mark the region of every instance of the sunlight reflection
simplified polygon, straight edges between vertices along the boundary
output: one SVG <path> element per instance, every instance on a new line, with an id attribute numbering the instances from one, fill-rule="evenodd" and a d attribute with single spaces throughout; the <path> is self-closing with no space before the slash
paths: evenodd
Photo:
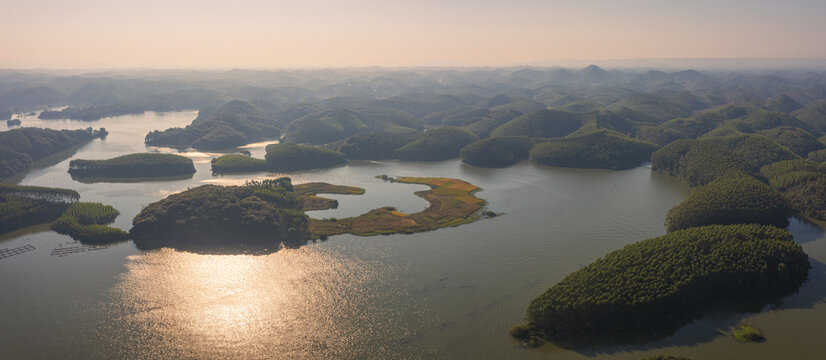
<path id="1" fill-rule="evenodd" d="M 287 249 L 265 256 L 239 255 L 203 255 L 164 249 L 130 257 L 127 269 L 113 292 L 121 306 L 114 309 L 121 324 L 114 323 L 109 326 L 132 329 L 132 335 L 140 339 L 134 346 L 155 346 L 165 352 L 158 357 L 220 358 L 228 354 L 240 357 L 271 352 L 274 357 L 313 358 L 323 354 L 343 354 L 350 351 L 353 342 L 362 342 L 377 331 L 387 331 L 388 324 L 371 324 L 366 314 L 378 310 L 370 301 L 384 292 L 370 290 L 377 275 L 368 265 L 353 261 L 343 261 L 307 247 L 299 249 Z"/>

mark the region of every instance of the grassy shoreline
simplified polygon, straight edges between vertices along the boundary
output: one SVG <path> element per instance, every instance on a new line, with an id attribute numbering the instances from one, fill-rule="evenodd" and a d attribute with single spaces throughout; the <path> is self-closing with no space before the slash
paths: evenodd
<path id="1" fill-rule="evenodd" d="M 421 184 L 430 186 L 431 190 L 417 191 L 416 195 L 425 199 L 430 205 L 423 211 L 410 214 L 401 213 L 392 207 L 377 208 L 359 216 L 340 219 L 310 219 L 310 233 L 314 239 L 325 238 L 329 236 L 346 233 L 363 236 L 422 232 L 474 222 L 481 218 L 479 214 L 486 204 L 485 200 L 473 196 L 480 188 L 461 180 L 449 178 L 415 177 L 394 178 L 383 176 L 378 176 L 387 181 L 412 184 Z M 313 190 L 312 194 L 300 196 L 306 198 L 324 199 L 314 196 L 321 193 L 354 194 L 351 187 L 347 192 L 333 192 L 335 188 L 324 188 L 332 185 L 321 183 L 303 184 L 307 187 L 304 191 Z M 320 210 L 325 208 L 316 207 L 311 210 Z"/>

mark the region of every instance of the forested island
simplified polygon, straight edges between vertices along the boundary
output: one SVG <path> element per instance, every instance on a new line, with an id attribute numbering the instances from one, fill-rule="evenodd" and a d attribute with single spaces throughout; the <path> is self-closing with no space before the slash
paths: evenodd
<path id="1" fill-rule="evenodd" d="M 771 226 L 751 225 L 715 225 L 675 231 L 663 236 L 634 243 L 611 253 L 566 277 L 531 302 L 526 313 L 526 324 L 512 328 L 512 335 L 523 341 L 536 345 L 543 340 L 550 340 L 562 345 L 575 346 L 596 342 L 609 342 L 613 338 L 622 339 L 626 332 L 672 331 L 697 315 L 698 306 L 710 300 L 725 297 L 765 297 L 769 299 L 794 293 L 807 277 L 810 266 L 807 256 L 787 231 Z"/>
<path id="2" fill-rule="evenodd" d="M 192 160 L 184 156 L 174 154 L 158 153 L 139 153 L 125 155 L 103 160 L 95 160 L 75 159 L 70 162 L 68 171 L 74 179 L 87 179 L 91 178 L 106 179 L 145 178 L 166 177 L 190 175 L 196 172 Z"/>
<path id="3" fill-rule="evenodd" d="M 36 161 L 83 144 L 97 138 L 104 138 L 108 132 L 104 129 L 94 130 L 90 128 L 83 130 L 57 130 L 27 127 L 0 132 L 0 179 L 7 178 L 26 170 Z"/>
<path id="4" fill-rule="evenodd" d="M 169 247 L 191 251 L 215 253 L 264 253 L 277 251 L 282 245 L 295 246 L 310 238 L 307 216 L 301 211 L 302 202 L 297 199 L 290 178 L 281 178 L 261 181 L 248 181 L 244 186 L 226 186 L 204 185 L 171 195 L 144 208 L 134 219 L 130 234 L 137 246 L 142 249 Z"/>
<path id="5" fill-rule="evenodd" d="M 69 205 L 65 212 L 51 224 L 51 229 L 59 233 L 69 235 L 74 239 L 86 244 L 106 244 L 114 242 L 123 241 L 129 239 L 129 234 L 121 229 L 105 226 L 114 221 L 116 217 L 120 214 L 114 207 L 100 203 L 77 202 Z"/>

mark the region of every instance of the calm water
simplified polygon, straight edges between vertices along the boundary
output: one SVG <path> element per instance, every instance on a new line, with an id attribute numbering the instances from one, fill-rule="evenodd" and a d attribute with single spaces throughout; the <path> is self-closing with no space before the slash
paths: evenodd
<path id="1" fill-rule="evenodd" d="M 489 209 L 506 215 L 471 224 L 419 234 L 366 237 L 344 235 L 263 256 L 196 254 L 165 249 L 143 252 L 127 242 L 92 251 L 52 257 L 51 250 L 79 245 L 70 239 L 40 227 L 0 237 L 0 249 L 32 244 L 37 250 L 0 260 L 0 358 L 438 358 L 637 359 L 650 354 L 667 353 L 705 359 L 819 358 L 826 350 L 821 331 L 826 319 L 826 237 L 820 228 L 794 221 L 790 228 L 812 258 L 812 280 L 780 306 L 749 314 L 724 312 L 713 314 L 680 329 L 673 336 L 647 345 L 569 351 L 550 346 L 532 350 L 521 349 L 507 334 L 509 327 L 519 321 L 528 302 L 567 274 L 624 245 L 664 233 L 664 214 L 687 195 L 688 188 L 645 167 L 621 172 L 540 167 L 524 163 L 505 169 L 479 169 L 453 161 L 430 163 L 394 162 L 360 162 L 337 168 L 288 174 L 295 183 L 319 181 L 367 188 L 364 196 L 339 196 L 339 209 L 310 213 L 312 217 L 353 216 L 379 206 L 392 205 L 407 213 L 421 210 L 428 204 L 412 194 L 422 186 L 384 183 L 374 175 L 459 177 L 485 189 L 477 195 L 489 201 Z M 198 171 L 191 179 L 147 182 L 85 184 L 73 181 L 67 173 L 69 159 L 49 163 L 26 174 L 20 183 L 71 188 L 80 191 L 83 201 L 98 201 L 113 205 L 122 213 L 114 225 L 126 230 L 141 207 L 173 193 L 205 183 L 240 184 L 247 179 L 284 175 L 262 173 L 219 177 L 210 175 L 209 160 L 218 154 L 192 153 Z M 111 132 L 107 140 L 96 140 L 78 149 L 72 158 L 105 158 L 145 150 L 142 137 L 150 130 L 187 125 L 196 115 L 194 111 L 117 117 L 93 122 L 24 120 L 24 125 L 57 128 L 105 127 Z M 724 333 L 742 320 L 762 328 L 769 341 L 761 344 L 738 344 Z M 255 156 L 262 157 L 264 143 L 248 147 Z"/>

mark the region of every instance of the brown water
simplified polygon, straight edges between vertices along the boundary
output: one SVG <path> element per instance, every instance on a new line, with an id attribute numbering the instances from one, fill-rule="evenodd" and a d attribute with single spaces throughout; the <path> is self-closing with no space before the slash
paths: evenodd
<path id="1" fill-rule="evenodd" d="M 128 242 L 60 257 L 50 255 L 54 248 L 78 246 L 71 239 L 39 227 L 1 237 L 0 249 L 33 244 L 37 250 L 0 260 L 0 358 L 469 358 L 637 359 L 651 354 L 670 353 L 701 359 L 816 359 L 826 352 L 820 329 L 826 322 L 826 238 L 822 229 L 796 221 L 789 227 L 813 259 L 812 279 L 779 307 L 767 307 L 757 313 L 717 312 L 685 326 L 668 338 L 649 344 L 600 349 L 563 350 L 550 345 L 534 350 L 523 349 L 506 334 L 510 326 L 520 321 L 527 302 L 569 273 L 626 244 L 663 234 L 665 213 L 687 195 L 688 188 L 645 167 L 620 172 L 542 167 L 524 163 L 505 169 L 481 169 L 452 161 L 429 163 L 403 162 L 356 162 L 337 168 L 288 174 L 295 182 L 320 181 L 367 188 L 364 196 L 338 196 L 340 209 L 310 213 L 313 217 L 350 216 L 380 206 L 393 205 L 407 212 L 420 211 L 427 203 L 412 194 L 420 186 L 386 183 L 372 177 L 376 175 L 457 177 L 484 188 L 477 196 L 488 200 L 490 209 L 506 215 L 462 226 L 418 234 L 369 237 L 344 235 L 263 256 L 233 255 L 203 255 L 165 249 L 142 252 Z M 209 173 L 209 159 L 217 154 L 190 153 L 198 171 L 192 179 L 133 183 L 82 184 L 71 180 L 66 172 L 69 159 L 27 173 L 21 183 L 72 188 L 80 191 L 83 201 L 99 201 L 114 205 L 122 214 L 114 225 L 126 229 L 140 208 L 171 193 L 204 183 L 241 184 L 245 179 L 285 175 L 264 173 L 215 177 Z M 142 139 L 148 130 L 185 125 L 196 115 L 191 112 L 114 117 L 93 122 L 23 120 L 25 125 L 59 128 L 107 127 L 111 135 L 81 147 L 72 158 L 103 158 L 145 150 Z M 724 333 L 742 320 L 762 328 L 769 341 L 761 344 L 739 344 Z M 263 143 L 249 149 L 258 157 L 263 155 Z"/>

